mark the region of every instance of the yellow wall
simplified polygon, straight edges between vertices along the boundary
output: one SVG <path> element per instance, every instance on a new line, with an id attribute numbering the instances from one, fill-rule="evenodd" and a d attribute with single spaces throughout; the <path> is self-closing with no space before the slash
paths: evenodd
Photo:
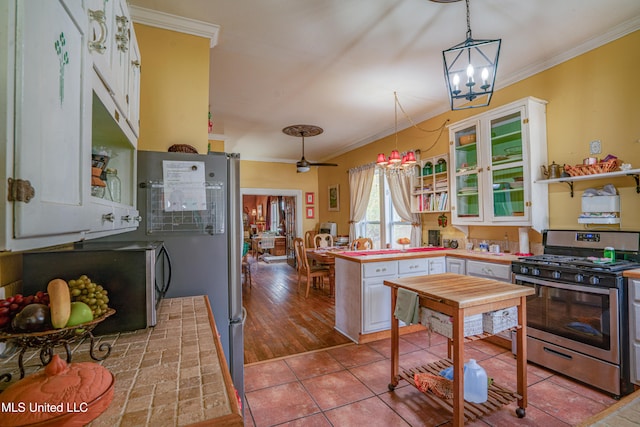
<path id="1" fill-rule="evenodd" d="M 166 151 L 169 146 L 179 143 L 192 145 L 201 153 L 206 153 L 210 145 L 211 151 L 224 151 L 224 141 L 209 139 L 207 120 L 209 104 L 209 62 L 210 48 L 208 39 L 137 24 L 135 28 L 142 56 L 143 70 L 141 77 L 141 128 L 138 146 L 139 150 Z M 259 188 L 292 189 L 301 190 L 303 197 L 305 192 L 317 192 L 317 168 L 313 168 L 309 173 L 297 174 L 294 164 L 256 162 L 241 160 L 241 188 Z M 303 231 L 315 228 L 318 222 L 318 203 L 316 198 L 315 206 L 315 218 L 307 219 L 303 211 Z"/>
<path id="2" fill-rule="evenodd" d="M 437 129 L 447 119 L 452 123 L 527 96 L 534 96 L 548 101 L 547 110 L 548 150 L 549 162 L 579 164 L 589 153 L 589 140 L 601 139 L 604 157 L 609 152 L 640 168 L 640 123 L 640 107 L 636 101 L 634 88 L 635 70 L 640 69 L 640 31 L 627 36 L 496 92 L 490 106 L 464 111 L 448 111 L 418 125 L 424 129 Z M 173 143 L 189 143 L 204 153 L 210 141 L 213 151 L 224 151 L 224 142 L 208 140 L 206 122 L 208 107 L 209 44 L 207 39 L 135 24 L 143 58 L 140 150 L 164 150 Z M 299 189 L 316 193 L 315 219 L 304 220 L 303 230 L 308 230 L 324 220 L 337 222 L 339 234 L 347 234 L 349 217 L 348 169 L 374 161 L 378 152 L 389 153 L 395 146 L 395 136 L 392 135 L 332 159 L 340 166 L 335 168 L 313 168 L 306 174 L 297 174 L 292 164 L 241 161 L 241 188 L 256 188 Z M 581 228 L 576 219 L 580 211 L 580 197 L 584 189 L 609 183 L 598 180 L 575 184 L 576 197 L 570 198 L 567 184 L 550 184 L 550 228 Z M 398 146 L 400 150 L 421 149 L 423 158 L 448 152 L 448 131 L 427 133 L 413 127 L 400 132 Z M 640 195 L 635 194 L 635 182 L 630 177 L 611 180 L 621 194 L 623 222 L 624 229 L 640 229 L 640 217 L 631 213 L 640 211 Z M 469 238 L 502 240 L 506 231 L 511 241 L 517 241 L 517 229 L 513 227 L 470 227 Z M 340 185 L 340 212 L 328 212 L 328 185 Z M 423 214 L 424 242 L 427 229 L 438 229 L 437 214 Z M 444 237 L 461 239 L 465 236 L 450 225 L 441 231 Z M 530 238 L 532 242 L 540 242 L 540 236 L 532 231 Z"/>
<path id="3" fill-rule="evenodd" d="M 306 192 L 315 192 L 316 196 L 314 205 L 307 205 L 304 200 L 302 205 L 304 210 L 308 206 L 314 206 L 315 210 L 315 218 L 307 220 L 305 212 L 302 213 L 303 222 L 302 227 L 303 231 L 314 229 L 319 222 L 318 217 L 319 206 L 317 197 L 318 187 L 317 183 L 318 179 L 317 172 L 317 168 L 312 167 L 310 171 L 306 173 L 297 173 L 295 164 L 268 162 L 259 162 L 255 161 L 241 160 L 240 173 L 241 188 L 269 188 L 285 190 L 301 190 L 303 198 Z"/>
<path id="4" fill-rule="evenodd" d="M 199 153 L 206 153 L 208 142 L 209 70 L 209 39 L 161 29 L 140 24 L 135 24 L 136 35 L 142 56 L 141 83 L 140 133 L 138 144 L 139 150 L 166 151 L 172 144 L 189 144 L 196 148 Z"/>
<path id="5" fill-rule="evenodd" d="M 589 155 L 589 141 L 596 139 L 602 140 L 603 157 L 610 153 L 632 164 L 634 168 L 640 168 L 640 104 L 637 100 L 638 90 L 634 89 L 640 62 L 640 31 L 638 31 L 496 92 L 489 107 L 460 111 L 449 111 L 419 124 L 424 129 L 436 129 L 448 118 L 451 123 L 525 97 L 532 96 L 547 100 L 548 163 L 578 164 Z M 574 198 L 570 197 L 567 184 L 553 184 L 549 186 L 550 214 L 550 228 L 583 228 L 576 222 L 581 209 L 581 196 L 584 189 L 603 185 L 610 182 L 617 187 L 621 196 L 623 229 L 640 230 L 640 195 L 635 193 L 635 182 L 631 177 L 591 181 L 575 184 L 576 193 Z M 378 152 L 388 153 L 395 147 L 395 136 L 390 136 L 332 159 L 341 166 L 330 170 L 320 168 L 319 174 L 320 221 L 331 220 L 337 222 L 343 231 L 348 225 L 348 191 L 341 191 L 341 212 L 326 212 L 327 185 L 338 183 L 342 189 L 348 189 L 348 176 L 346 172 L 349 168 L 375 161 Z M 423 158 L 448 152 L 448 131 L 437 140 L 438 133 L 427 133 L 412 127 L 399 133 L 398 150 L 421 149 Z M 470 227 L 469 237 L 501 241 L 506 230 L 511 241 L 517 241 L 517 227 Z M 423 214 L 423 235 L 426 243 L 426 229 L 437 229 L 437 214 Z M 450 226 L 442 231 L 444 237 L 463 238 L 462 234 Z M 532 243 L 540 242 L 540 234 L 529 232 Z M 398 96 L 402 104 L 402 93 Z"/>

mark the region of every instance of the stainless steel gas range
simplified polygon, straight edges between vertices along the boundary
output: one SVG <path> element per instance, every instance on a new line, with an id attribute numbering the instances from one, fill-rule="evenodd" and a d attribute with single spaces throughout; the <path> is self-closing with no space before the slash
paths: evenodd
<path id="1" fill-rule="evenodd" d="M 634 390 L 630 380 L 628 330 L 629 326 L 627 289 L 622 271 L 640 267 L 640 232 L 612 231 L 546 230 L 543 234 L 544 254 L 522 258 L 512 263 L 515 283 L 532 287 L 536 292 L 527 299 L 527 332 L 528 360 L 618 396 L 626 395 Z M 605 248 L 615 248 L 615 260 L 604 258 Z"/>

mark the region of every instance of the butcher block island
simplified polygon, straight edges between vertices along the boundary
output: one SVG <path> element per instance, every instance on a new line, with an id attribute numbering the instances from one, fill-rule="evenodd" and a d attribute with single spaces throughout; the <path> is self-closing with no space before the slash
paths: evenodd
<path id="1" fill-rule="evenodd" d="M 453 426 L 461 426 L 466 422 L 481 417 L 516 399 L 518 406 L 515 413 L 520 417 L 524 417 L 527 404 L 526 339 L 526 297 L 533 294 L 534 290 L 528 287 L 510 284 L 499 281 L 450 273 L 427 275 L 385 280 L 384 285 L 391 288 L 390 311 L 395 312 L 399 292 L 417 294 L 418 306 L 450 316 L 452 325 L 447 359 L 402 371 L 399 370 L 399 321 L 394 317 L 391 323 L 391 381 L 389 385 L 390 390 L 394 389 L 402 379 L 415 386 L 414 375 L 424 373 L 438 375 L 444 369 L 453 366 L 453 394 L 451 399 L 437 395 L 428 390 L 424 393 L 453 414 Z M 517 357 L 517 389 L 514 393 L 496 384 L 489 385 L 488 400 L 484 403 L 469 403 L 464 400 L 464 343 L 490 336 L 487 332 L 465 337 L 465 317 L 485 313 L 517 307 L 516 339 Z"/>
<path id="2" fill-rule="evenodd" d="M 488 270 L 502 271 L 506 269 L 510 279 L 510 263 L 518 258 L 512 255 L 497 256 L 486 253 L 447 249 L 439 247 L 417 247 L 404 250 L 392 249 L 334 252 L 335 260 L 335 329 L 357 343 L 363 343 L 389 336 L 391 324 L 390 300 L 391 296 L 390 289 L 383 284 L 384 280 L 406 277 L 436 274 L 447 272 L 447 264 L 454 260 L 462 263 L 491 266 Z M 415 332 L 418 328 L 413 326 L 403 326 L 402 333 Z M 464 274 L 464 270 L 455 272 Z"/>

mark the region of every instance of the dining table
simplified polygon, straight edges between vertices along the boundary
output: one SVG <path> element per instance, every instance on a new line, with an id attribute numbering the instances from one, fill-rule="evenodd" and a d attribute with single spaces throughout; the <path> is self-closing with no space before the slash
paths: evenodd
<path id="1" fill-rule="evenodd" d="M 320 265 L 328 267 L 329 271 L 329 276 L 330 296 L 335 297 L 335 258 L 334 253 L 342 251 L 346 249 L 342 247 L 327 247 L 325 248 L 309 248 L 306 250 L 307 258 L 311 261 L 315 262 L 316 265 Z"/>

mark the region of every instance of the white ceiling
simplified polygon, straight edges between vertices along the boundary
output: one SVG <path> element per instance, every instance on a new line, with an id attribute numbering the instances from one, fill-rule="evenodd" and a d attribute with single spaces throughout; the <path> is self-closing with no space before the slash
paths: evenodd
<path id="1" fill-rule="evenodd" d="M 242 159 L 253 160 L 294 162 L 300 159 L 301 140 L 282 133 L 282 128 L 294 124 L 311 124 L 324 128 L 323 134 L 305 139 L 306 158 L 310 161 L 323 161 L 394 132 L 394 92 L 410 118 L 416 123 L 449 109 L 443 73 L 442 51 L 463 41 L 467 37 L 465 1 L 446 4 L 420 0 L 128 0 L 131 5 L 219 25 L 217 45 L 211 49 L 210 101 L 215 133 L 225 135 L 225 151 L 240 153 Z M 503 39 L 496 82 L 498 89 L 640 28 L 640 0 L 470 0 L 472 36 L 476 39 Z M 400 129 L 410 125 L 399 112 Z"/>

